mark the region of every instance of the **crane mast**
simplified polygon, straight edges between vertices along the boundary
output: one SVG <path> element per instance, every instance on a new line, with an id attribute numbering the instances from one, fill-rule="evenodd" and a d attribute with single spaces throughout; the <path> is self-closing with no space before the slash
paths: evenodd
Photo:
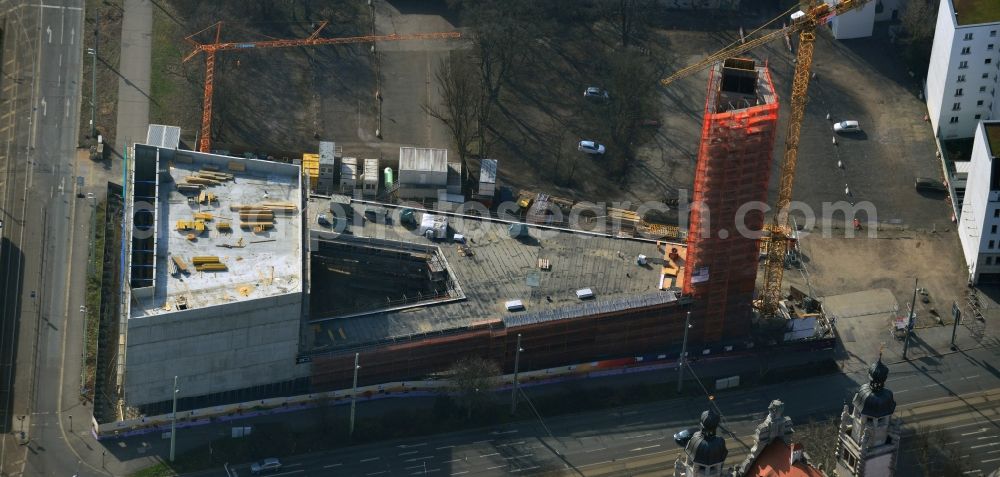
<path id="1" fill-rule="evenodd" d="M 765 317 L 776 316 L 780 300 L 785 258 L 791 233 L 788 225 L 789 207 L 792 198 L 802 124 L 808 99 L 807 95 L 810 78 L 817 27 L 826 24 L 834 17 L 863 6 L 870 0 L 842 0 L 834 6 L 809 0 L 807 7 L 794 15 L 792 23 L 786 27 L 743 43 L 725 48 L 661 80 L 661 85 L 666 86 L 677 80 L 691 75 L 727 58 L 738 56 L 784 35 L 799 34 L 799 42 L 795 65 L 790 102 L 790 110 L 777 199 L 771 223 L 765 227 L 767 233 L 762 239 L 766 246 L 763 287 L 756 305 L 761 315 Z"/>

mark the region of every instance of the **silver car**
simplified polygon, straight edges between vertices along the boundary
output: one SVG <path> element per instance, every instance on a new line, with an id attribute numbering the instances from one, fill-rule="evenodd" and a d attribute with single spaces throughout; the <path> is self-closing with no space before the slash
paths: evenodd
<path id="1" fill-rule="evenodd" d="M 858 121 L 854 120 L 846 120 L 834 124 L 833 127 L 834 131 L 838 133 L 847 133 L 860 132 L 861 130 L 860 126 Z"/>
<path id="2" fill-rule="evenodd" d="M 605 146 L 594 141 L 585 140 L 578 142 L 578 150 L 585 153 L 590 154 L 601 155 L 605 153 Z"/>
<path id="3" fill-rule="evenodd" d="M 607 91 L 595 86 L 592 86 L 585 89 L 584 96 L 586 98 L 595 98 L 608 99 L 609 96 Z"/>
<path id="4" fill-rule="evenodd" d="M 283 466 L 278 458 L 267 458 L 259 462 L 251 464 L 250 470 L 252 474 L 259 474 L 277 471 Z"/>

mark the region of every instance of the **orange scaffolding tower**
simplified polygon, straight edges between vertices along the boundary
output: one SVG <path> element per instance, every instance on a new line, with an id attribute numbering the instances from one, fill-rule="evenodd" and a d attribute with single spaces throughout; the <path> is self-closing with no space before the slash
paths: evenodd
<path id="1" fill-rule="evenodd" d="M 759 257 L 758 238 L 765 222 L 762 207 L 744 207 L 749 204 L 766 204 L 778 116 L 779 104 L 767 66 L 757 67 L 753 60 L 730 59 L 712 69 L 709 79 L 701 139 L 696 167 L 688 240 L 687 271 L 682 290 L 695 298 L 693 314 L 702 321 L 705 342 L 747 335 L 749 330 Z"/>

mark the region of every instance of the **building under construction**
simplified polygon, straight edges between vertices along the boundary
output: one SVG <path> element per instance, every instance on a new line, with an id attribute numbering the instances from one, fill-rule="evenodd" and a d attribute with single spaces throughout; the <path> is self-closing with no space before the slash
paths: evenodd
<path id="1" fill-rule="evenodd" d="M 778 100 L 768 69 L 748 59 L 729 59 L 711 70 L 703 121 L 702 135 L 696 167 L 688 240 L 688 271 L 683 285 L 684 294 L 693 298 L 693 314 L 704 323 L 703 341 L 712 342 L 747 335 L 750 329 L 753 297 L 759 260 L 758 237 L 764 222 L 763 212 L 758 208 L 740 209 L 748 205 L 766 203 L 778 117 Z"/>

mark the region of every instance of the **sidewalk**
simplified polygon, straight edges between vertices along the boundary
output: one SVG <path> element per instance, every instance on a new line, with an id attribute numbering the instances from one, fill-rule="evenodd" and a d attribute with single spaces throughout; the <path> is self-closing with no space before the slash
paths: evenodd
<path id="1" fill-rule="evenodd" d="M 116 142 L 114 146 L 119 153 L 134 142 L 144 142 L 149 122 L 149 103 L 151 63 L 151 46 L 153 14 L 153 4 L 148 0 L 124 0 L 124 14 L 122 24 L 120 67 L 121 78 L 119 79 Z"/>

